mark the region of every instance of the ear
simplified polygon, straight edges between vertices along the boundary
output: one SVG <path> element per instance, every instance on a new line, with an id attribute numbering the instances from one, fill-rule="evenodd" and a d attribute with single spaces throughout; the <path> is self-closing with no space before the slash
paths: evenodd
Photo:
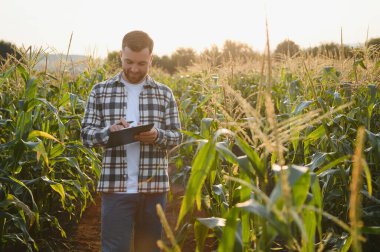
<path id="1" fill-rule="evenodd" d="M 123 52 L 124 51 L 120 50 L 119 55 L 122 62 L 122 58 Z"/>

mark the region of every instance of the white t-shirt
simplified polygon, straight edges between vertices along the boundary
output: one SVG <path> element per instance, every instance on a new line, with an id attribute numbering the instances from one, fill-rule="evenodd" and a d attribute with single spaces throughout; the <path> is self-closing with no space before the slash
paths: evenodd
<path id="1" fill-rule="evenodd" d="M 138 193 L 138 175 L 139 171 L 140 151 L 140 142 L 134 142 L 126 145 L 127 158 L 126 159 L 127 164 L 127 168 L 126 175 L 127 173 L 126 193 Z M 125 118 L 128 121 L 133 121 L 130 127 L 137 126 L 138 121 L 140 123 L 139 106 L 139 96 L 142 90 L 145 83 L 145 78 L 141 83 L 135 84 L 128 83 L 128 82 L 121 78 L 122 83 L 125 85 L 125 89 L 127 93 L 127 108 Z"/>

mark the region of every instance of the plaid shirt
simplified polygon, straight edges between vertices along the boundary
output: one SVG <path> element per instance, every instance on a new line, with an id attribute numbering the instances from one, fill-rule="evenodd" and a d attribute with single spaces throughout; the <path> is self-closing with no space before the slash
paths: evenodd
<path id="1" fill-rule="evenodd" d="M 158 136 L 154 144 L 140 144 L 140 159 L 138 181 L 138 192 L 145 192 L 149 193 L 160 192 L 169 191 L 168 163 L 168 157 L 167 150 L 179 144 L 182 139 L 181 129 L 176 101 L 170 88 L 153 80 L 151 77 L 147 76 L 146 83 L 139 97 L 139 104 L 140 122 L 143 124 L 153 123 L 158 132 Z M 127 95 L 124 86 L 120 81 L 121 73 L 112 78 L 97 84 L 93 88 L 88 99 L 85 114 L 82 123 L 81 137 L 84 145 L 91 147 L 96 146 L 105 146 L 109 138 L 110 126 L 120 119 L 125 117 L 127 107 Z M 121 192 L 125 191 L 128 171 L 128 166 L 126 160 L 126 146 L 120 146 L 111 148 L 104 148 L 101 177 L 96 190 L 102 192 Z"/>

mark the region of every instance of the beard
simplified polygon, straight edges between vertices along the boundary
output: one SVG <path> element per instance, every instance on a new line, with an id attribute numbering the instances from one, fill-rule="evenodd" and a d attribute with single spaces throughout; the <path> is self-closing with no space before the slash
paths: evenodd
<path id="1" fill-rule="evenodd" d="M 123 70 L 124 76 L 128 82 L 132 84 L 136 84 L 142 82 L 145 77 L 146 77 L 147 73 L 141 72 L 132 72 L 129 70 Z"/>

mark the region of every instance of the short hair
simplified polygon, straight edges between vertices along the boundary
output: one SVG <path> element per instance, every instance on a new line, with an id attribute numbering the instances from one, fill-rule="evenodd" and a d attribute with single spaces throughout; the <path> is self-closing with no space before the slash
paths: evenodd
<path id="1" fill-rule="evenodd" d="M 145 32 L 136 30 L 137 31 L 132 31 L 128 33 L 123 37 L 122 44 L 122 50 L 126 47 L 130 48 L 132 51 L 139 52 L 145 48 L 148 48 L 150 53 L 152 53 L 153 49 L 154 43 L 151 37 L 146 33 Z"/>

